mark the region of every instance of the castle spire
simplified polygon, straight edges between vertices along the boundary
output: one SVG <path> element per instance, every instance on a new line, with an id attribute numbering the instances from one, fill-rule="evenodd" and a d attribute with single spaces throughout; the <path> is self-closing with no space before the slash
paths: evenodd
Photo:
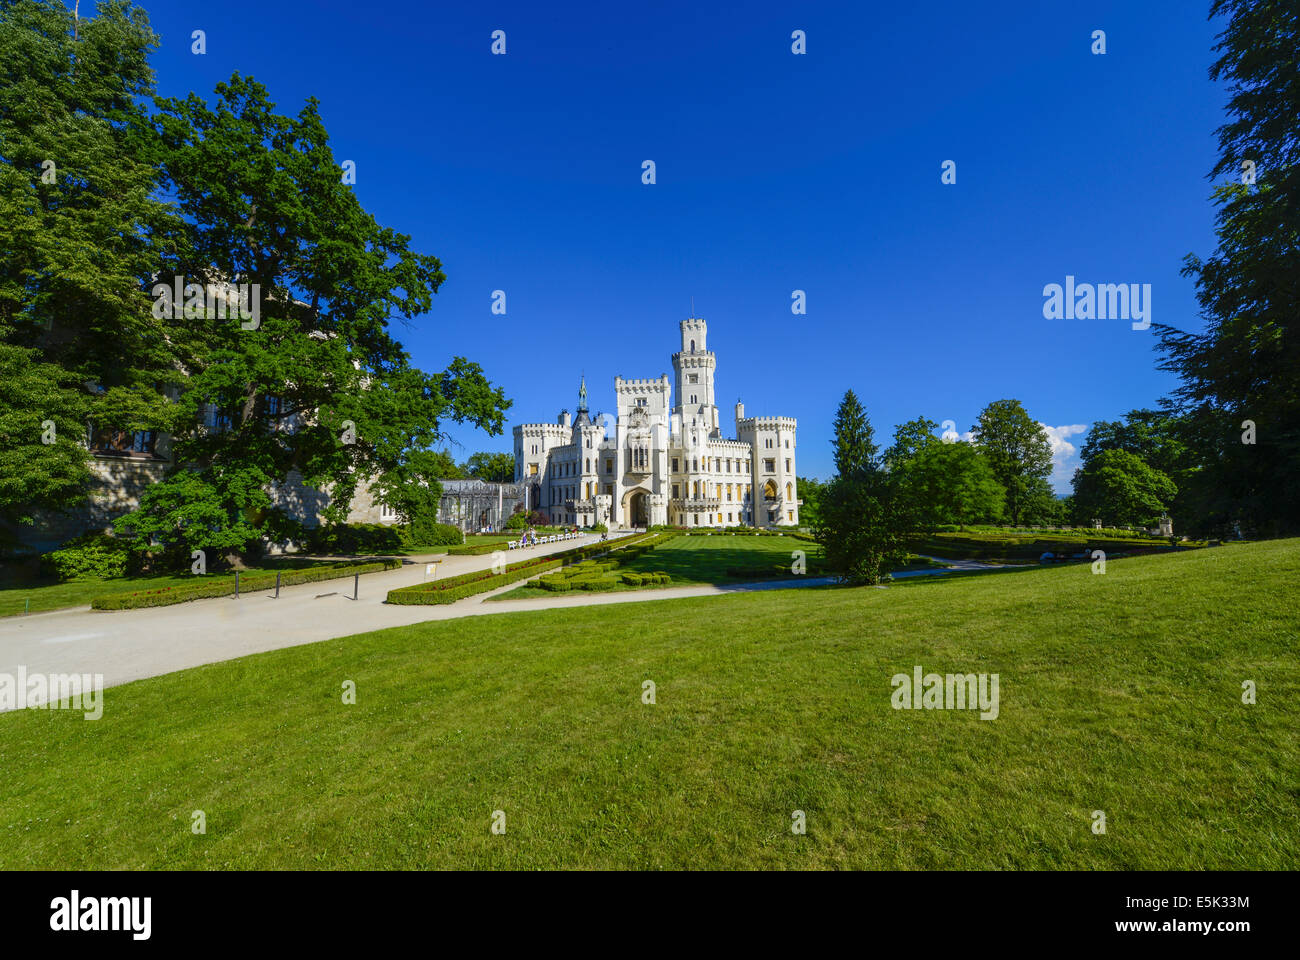
<path id="1" fill-rule="evenodd" d="M 578 411 L 581 413 L 586 412 L 588 408 L 587 403 L 587 393 L 585 383 L 585 371 L 582 376 L 579 394 Z"/>

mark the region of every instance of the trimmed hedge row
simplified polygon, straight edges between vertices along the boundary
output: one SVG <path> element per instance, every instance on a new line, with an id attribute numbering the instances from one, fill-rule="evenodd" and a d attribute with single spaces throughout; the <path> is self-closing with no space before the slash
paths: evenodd
<path id="1" fill-rule="evenodd" d="M 643 535 L 634 534 L 618 539 L 586 545 L 546 556 L 532 558 L 507 565 L 501 574 L 490 570 L 478 571 L 442 580 L 390 590 L 386 603 L 411 605 L 452 603 L 457 600 L 573 563 L 582 561 L 613 546 L 638 539 Z"/>
<path id="2" fill-rule="evenodd" d="M 174 587 L 92 598 L 91 605 L 92 609 L 105 610 L 131 609 L 164 606 L 201 599 L 234 595 L 234 580 L 203 581 L 193 586 Z M 332 565 L 305 569 L 284 571 L 280 575 L 280 584 L 286 586 L 342 578 L 360 574 L 390 570 L 402 566 L 402 560 L 385 559 L 362 564 Z M 256 592 L 275 588 L 276 574 L 259 571 L 240 575 L 240 592 Z"/>
<path id="3" fill-rule="evenodd" d="M 611 577 L 604 575 L 616 570 L 624 563 L 635 559 L 659 544 L 676 536 L 675 531 L 651 537 L 611 554 L 609 558 L 598 562 L 585 561 L 570 567 L 565 570 L 539 578 L 536 585 L 540 588 L 552 592 L 567 592 L 573 590 L 600 592 L 612 590 L 621 584 L 638 587 L 647 585 L 664 584 L 671 582 L 670 576 L 664 572 L 631 573 L 627 572 Z"/>
<path id="4" fill-rule="evenodd" d="M 644 586 L 671 583 L 671 578 L 668 573 L 660 571 L 641 573 L 621 573 L 621 579 L 623 583 L 633 586 Z"/>

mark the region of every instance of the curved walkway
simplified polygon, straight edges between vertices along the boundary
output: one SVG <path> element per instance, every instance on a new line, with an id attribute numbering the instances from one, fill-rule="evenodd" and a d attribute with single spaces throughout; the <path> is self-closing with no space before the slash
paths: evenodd
<path id="1" fill-rule="evenodd" d="M 0 674 L 17 675 L 21 666 L 29 673 L 102 674 L 107 687 L 284 647 L 313 643 L 395 626 L 484 615 L 582 606 L 642 602 L 828 585 L 834 581 L 828 577 L 722 585 L 699 585 L 607 593 L 587 593 L 487 603 L 488 599 L 519 587 L 523 580 L 446 605 L 426 606 L 386 605 L 388 590 L 424 581 L 426 561 L 439 558 L 438 578 L 491 568 L 492 554 L 477 557 L 433 556 L 412 558 L 398 570 L 361 575 L 358 600 L 351 599 L 352 580 L 344 579 L 285 587 L 277 600 L 268 592 L 193 601 L 172 606 L 124 611 L 95 611 L 85 607 L 0 619 Z M 529 548 L 521 555 L 538 556 L 573 548 L 575 540 Z M 959 570 L 994 569 L 1000 565 L 933 559 Z M 896 577 L 942 574 L 948 570 L 901 571 Z"/>

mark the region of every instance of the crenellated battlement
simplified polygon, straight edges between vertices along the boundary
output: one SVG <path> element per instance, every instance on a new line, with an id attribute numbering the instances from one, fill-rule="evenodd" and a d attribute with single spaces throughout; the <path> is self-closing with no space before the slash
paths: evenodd
<path id="1" fill-rule="evenodd" d="M 738 421 L 738 428 L 743 429 L 774 429 L 793 430 L 797 429 L 797 419 L 788 417 L 776 416 L 746 417 Z"/>
<path id="2" fill-rule="evenodd" d="M 638 379 L 626 379 L 615 376 L 615 392 L 622 393 L 655 391 L 668 392 L 670 384 L 667 373 L 658 378 Z"/>

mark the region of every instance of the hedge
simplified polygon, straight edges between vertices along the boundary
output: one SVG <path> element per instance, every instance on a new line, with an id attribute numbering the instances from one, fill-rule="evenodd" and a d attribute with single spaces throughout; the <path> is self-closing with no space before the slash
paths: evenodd
<path id="1" fill-rule="evenodd" d="M 612 579 L 598 578 L 594 577 L 592 578 L 582 578 L 569 581 L 573 588 L 584 591 L 595 592 L 602 592 L 613 590 L 618 583 Z"/>
<path id="2" fill-rule="evenodd" d="M 164 606 L 201 599 L 234 595 L 234 579 L 201 581 L 193 586 L 172 587 L 92 598 L 91 608 L 101 610 L 131 609 Z M 340 565 L 335 564 L 298 570 L 288 570 L 279 574 L 281 586 L 286 586 L 342 578 L 360 574 L 390 570 L 402 566 L 402 561 L 395 559 L 386 559 L 362 564 Z M 258 571 L 240 575 L 239 584 L 240 592 L 256 592 L 275 588 L 277 574 Z"/>
<path id="3" fill-rule="evenodd" d="M 139 555 L 133 555 L 130 541 L 111 536 L 103 532 L 91 531 L 67 542 L 57 549 L 42 556 L 40 562 L 42 572 L 63 582 L 83 580 L 100 580 L 120 578 L 139 566 Z"/>
<path id="4" fill-rule="evenodd" d="M 495 573 L 491 570 L 477 571 L 437 581 L 390 590 L 386 602 L 394 604 L 415 605 L 452 603 L 460 599 L 564 566 L 575 561 L 579 562 L 619 544 L 640 539 L 643 535 L 633 534 L 622 538 L 578 547 L 546 556 L 537 557 L 507 565 L 503 573 Z"/>

